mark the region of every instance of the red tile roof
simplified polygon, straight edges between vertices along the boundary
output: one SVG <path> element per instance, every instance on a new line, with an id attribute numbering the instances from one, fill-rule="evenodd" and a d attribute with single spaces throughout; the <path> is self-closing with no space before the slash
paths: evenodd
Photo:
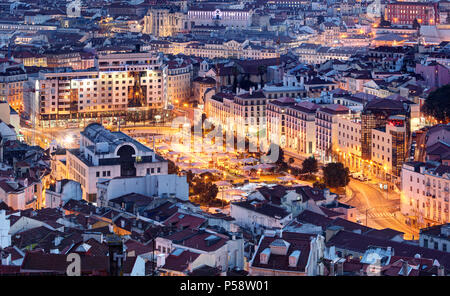
<path id="1" fill-rule="evenodd" d="M 195 253 L 187 250 L 183 250 L 180 254 L 176 254 L 180 251 L 175 250 L 176 252 L 169 255 L 165 260 L 165 264 L 162 268 L 162 269 L 172 271 L 182 272 L 186 272 L 188 270 L 189 264 L 195 261 L 200 255 L 199 253 Z"/>
<path id="2" fill-rule="evenodd" d="M 267 264 L 260 262 L 261 253 L 267 248 L 269 248 L 272 243 L 280 239 L 278 236 L 270 237 L 265 236 L 260 242 L 258 246 L 258 250 L 251 265 L 253 267 L 295 272 L 304 272 L 307 264 L 310 252 L 310 241 L 311 235 L 292 233 L 283 233 L 282 240 L 290 244 L 289 245 L 286 255 L 278 255 L 271 253 Z M 289 256 L 295 251 L 300 251 L 296 266 L 289 266 Z"/>

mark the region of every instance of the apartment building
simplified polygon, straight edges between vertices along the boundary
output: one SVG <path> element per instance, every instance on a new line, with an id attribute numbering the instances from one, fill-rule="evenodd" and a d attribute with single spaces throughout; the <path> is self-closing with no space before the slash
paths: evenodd
<path id="1" fill-rule="evenodd" d="M 402 213 L 408 217 L 408 221 L 412 225 L 420 228 L 427 227 L 437 224 L 447 223 L 450 221 L 449 214 L 449 200 L 450 166 L 442 164 L 437 165 L 432 163 L 414 162 L 405 162 L 402 167 L 401 181 L 402 185 L 402 192 L 400 208 Z"/>
<path id="2" fill-rule="evenodd" d="M 373 99 L 365 105 L 361 114 L 362 128 L 362 135 L 361 150 L 363 159 L 370 161 L 372 155 L 372 138 L 373 140 L 372 131 L 376 128 L 384 128 L 388 122 L 389 117 L 395 115 L 405 115 L 405 126 L 407 135 L 406 140 L 407 144 L 409 142 L 410 124 L 410 105 L 399 100 L 383 99 Z"/>
<path id="3" fill-rule="evenodd" d="M 407 140 L 409 132 L 406 126 L 406 117 L 403 115 L 395 115 L 388 118 L 387 124 L 383 127 L 376 128 L 372 130 L 372 142 L 371 169 L 372 173 L 382 178 L 389 178 L 389 175 L 399 176 L 402 168 L 403 162 L 405 161 L 407 149 Z"/>
<path id="4" fill-rule="evenodd" d="M 256 45 L 247 40 L 242 41 L 218 39 L 219 38 L 210 38 L 206 41 L 199 41 L 161 40 L 155 40 L 144 46 L 143 49 L 157 51 L 166 54 L 171 54 L 175 55 L 180 54 L 211 59 L 218 58 L 256 59 L 262 59 L 277 58 L 281 55 L 276 48 Z"/>
<path id="5" fill-rule="evenodd" d="M 80 183 L 83 193 L 83 198 L 92 202 L 96 202 L 97 194 L 97 182 L 101 178 L 111 179 L 117 177 L 127 177 L 151 175 L 158 174 L 167 174 L 168 171 L 167 162 L 152 150 L 122 132 L 111 132 L 107 130 L 101 125 L 97 123 L 92 123 L 85 128 L 80 134 L 80 149 L 67 149 L 67 170 L 69 179 L 75 180 Z"/>
<path id="6" fill-rule="evenodd" d="M 385 12 L 386 20 L 390 22 L 394 25 L 413 25 L 415 19 L 421 25 L 435 25 L 439 23 L 438 3 L 424 2 L 414 2 L 398 1 L 400 2 L 388 3 L 385 8 Z"/>
<path id="7" fill-rule="evenodd" d="M 27 75 L 24 69 L 23 65 L 19 64 L 14 61 L 6 59 L 0 59 L 0 101 L 7 101 L 11 106 L 11 107 L 20 112 L 24 109 L 23 102 L 24 85 L 27 79 Z"/>
<path id="8" fill-rule="evenodd" d="M 234 95 L 220 93 L 209 98 L 207 96 L 205 103 L 205 112 L 208 118 L 213 124 L 222 126 L 222 129 L 226 131 L 232 131 L 240 136 L 247 136 L 259 134 L 259 137 L 266 137 L 266 133 L 264 130 L 266 127 L 266 109 L 267 103 L 272 100 L 267 99 L 262 90 L 256 90 L 250 89 L 250 92 L 244 92 Z"/>
<path id="9" fill-rule="evenodd" d="M 284 98 L 272 101 L 267 104 L 267 136 L 270 141 L 274 143 L 278 143 L 281 147 L 287 151 L 304 156 L 313 155 L 316 149 L 315 120 L 316 111 L 320 106 L 308 101 L 303 101 L 298 103 L 294 100 L 289 98 Z"/>
<path id="10" fill-rule="evenodd" d="M 260 46 L 256 47 L 252 46 L 248 40 L 243 41 L 242 43 L 235 40 L 226 41 L 210 39 L 206 42 L 192 42 L 186 45 L 182 53 L 186 55 L 208 58 L 212 59 L 217 58 L 226 58 L 249 59 L 261 59 L 276 58 L 280 56 L 275 48 L 265 47 Z"/>
<path id="11" fill-rule="evenodd" d="M 237 29 L 244 29 L 250 26 L 252 21 L 253 10 L 249 9 L 223 9 L 208 7 L 192 6 L 187 13 L 187 18 L 190 28 L 200 25 L 217 25 L 224 26 Z"/>
<path id="12" fill-rule="evenodd" d="M 338 117 L 349 114 L 350 109 L 344 106 L 337 104 L 327 104 L 319 108 L 316 113 L 315 123 L 316 129 L 316 152 L 317 158 L 322 161 L 331 160 L 332 146 L 332 141 L 333 137 L 332 132 L 334 130 L 333 125 L 336 125 Z"/>
<path id="13" fill-rule="evenodd" d="M 98 69 L 94 71 L 78 71 L 43 73 L 35 80 L 31 81 L 33 90 L 26 102 L 31 115 L 36 118 L 36 125 L 42 127 L 65 126 L 69 123 L 80 124 L 86 120 L 109 119 L 111 122 L 120 118 L 125 118 L 132 121 L 149 120 L 166 108 L 168 103 L 167 90 L 168 71 L 160 56 L 146 52 L 137 52 L 135 53 L 107 54 L 98 56 Z"/>
<path id="14" fill-rule="evenodd" d="M 360 171 L 363 165 L 363 161 L 361 157 L 361 119 L 359 114 L 348 114 L 337 118 L 336 123 L 333 127 L 332 136 L 333 138 L 332 143 L 333 151 L 341 162 L 352 170 L 356 171 Z"/>
<path id="15" fill-rule="evenodd" d="M 320 64 L 325 62 L 329 60 L 337 60 L 344 61 L 348 60 L 351 56 L 360 53 L 364 53 L 366 49 L 359 47 L 333 47 L 323 46 L 319 44 L 304 43 L 295 49 L 295 53 L 299 56 L 299 60 L 304 63 L 309 64 Z"/>
<path id="16" fill-rule="evenodd" d="M 176 105 L 181 102 L 189 100 L 192 94 L 193 68 L 192 63 L 182 60 L 173 60 L 168 62 L 168 80 L 167 78 L 168 85 L 167 89 L 168 95 L 168 100 L 172 105 Z"/>

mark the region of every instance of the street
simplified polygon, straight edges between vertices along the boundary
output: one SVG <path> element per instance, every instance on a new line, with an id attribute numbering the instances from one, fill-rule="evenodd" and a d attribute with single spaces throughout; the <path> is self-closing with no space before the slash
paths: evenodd
<path id="1" fill-rule="evenodd" d="M 398 194 L 393 192 L 389 192 L 389 198 L 387 198 L 387 194 L 379 189 L 374 185 L 362 182 L 352 179 L 348 186 L 352 192 L 352 196 L 344 202 L 357 208 L 360 214 L 359 218 L 362 224 L 366 226 L 366 210 L 367 212 L 367 226 L 378 229 L 391 228 L 405 233 L 404 239 L 417 239 L 419 236 L 419 232 L 404 223 L 404 219 L 399 210 L 399 204 L 400 202 Z"/>

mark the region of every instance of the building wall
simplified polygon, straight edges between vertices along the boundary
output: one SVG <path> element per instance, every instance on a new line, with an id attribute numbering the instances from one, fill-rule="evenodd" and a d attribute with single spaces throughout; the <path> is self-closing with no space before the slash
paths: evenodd
<path id="1" fill-rule="evenodd" d="M 119 178 L 110 180 L 103 185 L 99 183 L 98 186 L 98 198 L 104 203 L 112 199 L 131 193 L 136 193 L 151 197 L 155 197 L 156 196 L 161 198 L 168 197 L 175 197 L 184 200 L 188 200 L 189 189 L 185 176 L 169 175 L 167 173 L 167 168 L 159 175 L 148 175 L 129 178 Z"/>
<path id="2" fill-rule="evenodd" d="M 267 228 L 277 228 L 282 229 L 292 218 L 292 213 L 286 217 L 282 219 L 278 219 L 261 214 L 244 208 L 231 203 L 230 210 L 230 216 L 234 218 L 239 225 L 248 228 L 252 229 L 256 227 L 261 226 Z"/>
<path id="3" fill-rule="evenodd" d="M 431 174 L 423 169 L 417 173 L 410 165 L 404 164 L 402 170 L 401 179 L 402 183 L 401 210 L 402 214 L 408 216 L 412 222 L 421 227 L 427 227 L 433 224 L 440 224 L 450 222 L 449 215 L 449 196 L 450 180 L 446 177 L 441 177 Z"/>
<path id="4" fill-rule="evenodd" d="M 30 108 L 32 113 L 37 115 L 37 124 L 49 124 L 49 120 L 59 120 L 64 121 L 71 119 L 81 122 L 83 118 L 113 117 L 126 116 L 131 107 L 135 108 L 134 114 L 140 112 L 147 116 L 152 112 L 160 111 L 167 106 L 167 68 L 154 53 L 136 53 L 132 54 L 112 54 L 99 57 L 99 71 L 86 71 L 43 74 L 38 80 L 35 92 L 38 98 L 37 105 L 31 104 Z M 140 102 L 135 104 L 135 100 Z"/>
<path id="5" fill-rule="evenodd" d="M 193 68 L 191 64 L 183 67 L 178 67 L 174 69 L 169 68 L 168 73 L 168 101 L 174 105 L 177 105 L 177 101 L 180 102 L 187 101 L 191 96 L 192 88 L 193 72 Z"/>
<path id="6" fill-rule="evenodd" d="M 0 210 L 0 248 L 4 249 L 5 248 L 9 247 L 11 244 L 11 236 L 9 232 L 10 230 L 10 220 L 6 218 L 6 211 L 4 210 Z"/>
<path id="7" fill-rule="evenodd" d="M 395 3 L 390 3 L 386 5 L 385 10 L 385 14 L 386 20 L 390 22 L 394 25 L 412 25 L 415 19 L 422 25 L 435 25 L 439 23 L 439 16 L 437 7 L 437 3 L 417 3 L 407 2 L 405 3 L 399 2 Z"/>

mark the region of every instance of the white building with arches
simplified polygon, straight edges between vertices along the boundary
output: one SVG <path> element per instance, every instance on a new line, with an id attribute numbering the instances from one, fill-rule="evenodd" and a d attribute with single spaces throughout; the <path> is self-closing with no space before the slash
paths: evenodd
<path id="1" fill-rule="evenodd" d="M 135 140 L 122 132 L 111 132 L 98 123 L 92 123 L 85 128 L 80 134 L 80 148 L 67 150 L 67 170 L 69 178 L 80 183 L 83 193 L 83 198 L 92 202 L 96 202 L 97 194 L 97 189 L 96 185 L 99 178 L 108 179 L 119 177 L 132 177 L 150 175 L 164 175 L 168 173 L 168 168 L 167 161 L 158 155 L 151 149 Z"/>

